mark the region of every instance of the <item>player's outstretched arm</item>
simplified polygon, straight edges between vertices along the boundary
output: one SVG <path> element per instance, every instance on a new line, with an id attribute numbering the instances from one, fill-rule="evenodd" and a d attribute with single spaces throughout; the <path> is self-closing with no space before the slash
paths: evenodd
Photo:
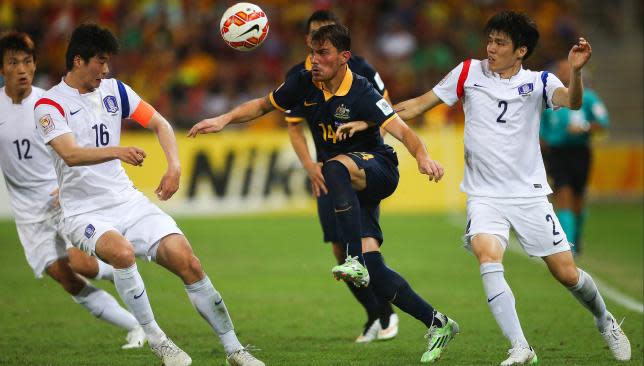
<path id="1" fill-rule="evenodd" d="M 178 153 L 178 149 L 174 132 L 172 127 L 168 121 L 159 113 L 155 112 L 149 122 L 147 128 L 155 132 L 166 157 L 167 164 L 167 168 L 166 172 L 162 178 L 158 187 L 156 188 L 155 193 L 160 200 L 164 201 L 170 198 L 178 190 L 180 181 L 181 169 Z"/>
<path id="2" fill-rule="evenodd" d="M 76 166 L 93 165 L 116 159 L 118 159 L 128 164 L 137 166 L 141 166 L 146 156 L 145 151 L 137 147 L 130 147 L 112 146 L 99 148 L 89 147 L 82 147 L 77 144 L 72 133 L 65 133 L 49 141 L 50 145 L 65 162 L 70 167 Z"/>
<path id="3" fill-rule="evenodd" d="M 386 124 L 385 128 L 390 134 L 403 143 L 410 153 L 417 161 L 418 168 L 420 173 L 428 175 L 430 181 L 438 182 L 444 174 L 444 170 L 440 163 L 431 159 L 425 145 L 418 135 L 400 118 L 396 117 L 387 124 Z"/>
<path id="4" fill-rule="evenodd" d="M 311 156 L 303 129 L 303 123 L 288 123 L 287 128 L 290 141 L 299 160 L 306 171 L 311 182 L 312 193 L 318 198 L 321 194 L 327 194 L 328 192 L 321 169 L 322 164 L 313 160 Z"/>
<path id="5" fill-rule="evenodd" d="M 259 117 L 274 110 L 275 108 L 271 103 L 268 96 L 262 98 L 258 98 L 242 104 L 225 114 L 211 118 L 202 120 L 193 126 L 188 133 L 188 136 L 194 138 L 198 134 L 216 133 L 222 130 L 227 125 L 230 123 L 241 123 L 249 121 Z"/>
<path id="6" fill-rule="evenodd" d="M 583 38 L 579 38 L 578 43 L 573 46 L 569 52 L 568 57 L 568 61 L 571 67 L 570 80 L 568 88 L 559 88 L 554 92 L 553 99 L 554 104 L 561 107 L 566 107 L 575 110 L 581 109 L 583 94 L 582 71 L 584 66 L 590 58 L 592 53 L 591 45 Z"/>
<path id="7" fill-rule="evenodd" d="M 436 106 L 442 102 L 440 98 L 431 90 L 426 93 L 418 97 L 404 101 L 395 105 L 394 109 L 402 120 L 408 120 L 414 118 L 428 110 Z"/>

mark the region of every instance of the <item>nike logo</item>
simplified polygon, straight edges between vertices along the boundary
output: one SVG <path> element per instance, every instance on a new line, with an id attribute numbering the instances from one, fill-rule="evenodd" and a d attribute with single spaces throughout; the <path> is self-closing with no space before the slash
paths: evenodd
<path id="1" fill-rule="evenodd" d="M 142 292 L 137 296 L 138 295 L 134 295 L 134 299 L 138 299 L 144 294 L 145 290 L 145 287 Z"/>
<path id="2" fill-rule="evenodd" d="M 473 83 L 473 86 L 478 87 L 483 87 L 483 88 L 486 86 L 480 85 L 475 83 L 474 85 Z"/>
<path id="3" fill-rule="evenodd" d="M 560 240 L 555 242 L 556 241 L 553 241 L 553 245 L 555 245 L 555 246 L 559 244 L 563 241 L 563 238 L 561 239 Z"/>
<path id="4" fill-rule="evenodd" d="M 488 303 L 489 303 L 495 299 L 496 298 L 503 294 L 506 291 L 502 291 L 502 292 L 496 295 L 491 298 L 487 299 Z"/>
<path id="5" fill-rule="evenodd" d="M 260 29 L 258 24 L 256 24 L 250 28 L 246 31 L 244 33 L 240 34 L 240 37 L 254 30 L 257 32 L 259 32 Z"/>
<path id="6" fill-rule="evenodd" d="M 70 111 L 70 115 L 74 115 L 79 112 L 82 108 L 75 111 Z"/>
<path id="7" fill-rule="evenodd" d="M 218 301 L 219 302 L 215 301 L 215 305 L 217 306 L 219 305 L 223 302 L 223 298 L 219 298 L 221 299 Z"/>
<path id="8" fill-rule="evenodd" d="M 317 104 L 317 102 L 310 102 L 304 101 L 304 106 L 307 107 L 312 106 Z"/>

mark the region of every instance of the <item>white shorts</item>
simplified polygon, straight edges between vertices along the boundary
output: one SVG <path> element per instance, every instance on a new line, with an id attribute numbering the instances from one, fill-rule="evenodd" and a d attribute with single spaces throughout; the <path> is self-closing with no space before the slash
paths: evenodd
<path id="1" fill-rule="evenodd" d="M 64 229 L 69 235 L 72 243 L 89 254 L 95 255 L 95 248 L 97 240 L 105 233 L 113 230 L 119 232 L 133 245 L 136 256 L 146 260 L 154 260 L 156 256 L 156 250 L 161 239 L 170 234 L 183 234 L 174 220 L 141 194 L 139 197 L 119 205 L 73 216 L 64 219 Z"/>
<path id="2" fill-rule="evenodd" d="M 16 225 L 19 238 L 24 250 L 27 261 L 37 278 L 42 278 L 46 268 L 59 259 L 67 257 L 67 248 L 71 246 L 61 231 L 61 226 L 62 212 L 43 221 L 32 223 L 17 223 Z"/>
<path id="3" fill-rule="evenodd" d="M 471 250 L 471 238 L 478 234 L 489 234 L 497 236 L 505 251 L 508 244 L 510 227 L 514 230 L 521 246 L 528 255 L 536 257 L 542 257 L 570 250 L 570 246 L 565 233 L 562 228 L 552 206 L 545 196 L 532 198 L 508 198 L 468 197 L 467 202 L 467 224 L 464 239 L 466 249 Z"/>

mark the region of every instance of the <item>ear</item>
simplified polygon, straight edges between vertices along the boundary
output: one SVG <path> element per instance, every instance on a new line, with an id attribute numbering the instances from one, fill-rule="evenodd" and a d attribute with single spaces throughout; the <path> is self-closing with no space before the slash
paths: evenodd
<path id="1" fill-rule="evenodd" d="M 526 46 L 522 46 L 515 50 L 515 53 L 518 58 L 523 59 L 524 57 L 527 53 L 527 48 Z"/>
<path id="2" fill-rule="evenodd" d="M 352 55 L 350 51 L 343 51 L 340 53 L 341 61 L 342 59 L 342 64 L 346 64 L 348 62 Z"/>
<path id="3" fill-rule="evenodd" d="M 80 55 L 76 55 L 75 57 L 74 55 L 73 64 L 74 66 L 78 67 L 82 66 L 83 61 Z"/>

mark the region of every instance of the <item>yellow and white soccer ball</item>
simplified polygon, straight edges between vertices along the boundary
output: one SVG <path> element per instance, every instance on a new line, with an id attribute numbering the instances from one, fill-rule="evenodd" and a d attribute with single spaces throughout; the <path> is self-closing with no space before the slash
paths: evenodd
<path id="1" fill-rule="evenodd" d="M 257 47 L 264 41 L 268 34 L 269 28 L 268 18 L 261 8 L 254 4 L 248 3 L 237 3 L 226 10 L 223 15 L 220 22 L 220 32 L 224 42 L 234 49 L 241 51 L 249 51 Z"/>

